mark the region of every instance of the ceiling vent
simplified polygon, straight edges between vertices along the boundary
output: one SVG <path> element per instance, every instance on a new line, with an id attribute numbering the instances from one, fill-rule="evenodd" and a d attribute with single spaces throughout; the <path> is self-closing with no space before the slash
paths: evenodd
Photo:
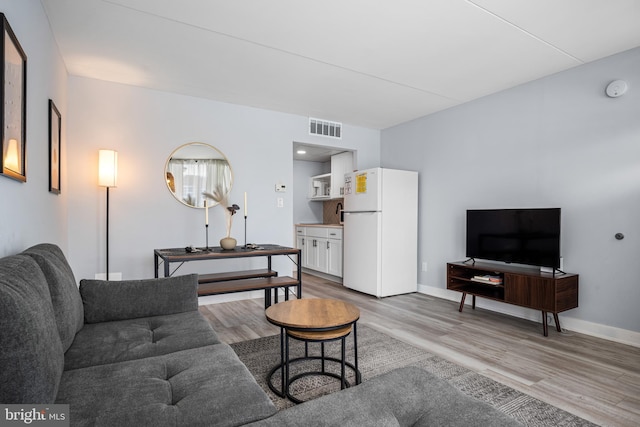
<path id="1" fill-rule="evenodd" d="M 337 122 L 333 122 L 321 119 L 309 118 L 309 134 L 323 136 L 334 138 L 341 139 L 341 133 L 342 124 Z"/>

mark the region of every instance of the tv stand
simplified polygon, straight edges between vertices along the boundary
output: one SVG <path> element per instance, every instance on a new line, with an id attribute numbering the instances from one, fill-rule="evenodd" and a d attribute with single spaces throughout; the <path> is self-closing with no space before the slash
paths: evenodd
<path id="1" fill-rule="evenodd" d="M 540 272 L 536 269 L 530 269 L 506 265 L 476 262 L 472 264 L 466 264 L 468 260 L 463 262 L 453 262 L 447 264 L 447 289 L 463 293 L 458 311 L 462 312 L 467 294 L 472 295 L 472 309 L 475 309 L 476 296 L 542 311 L 543 335 L 548 336 L 547 312 L 553 314 L 557 331 L 561 332 L 558 313 L 578 307 L 578 274 Z M 472 280 L 475 276 L 491 275 L 501 279 L 500 283 L 485 283 Z"/>

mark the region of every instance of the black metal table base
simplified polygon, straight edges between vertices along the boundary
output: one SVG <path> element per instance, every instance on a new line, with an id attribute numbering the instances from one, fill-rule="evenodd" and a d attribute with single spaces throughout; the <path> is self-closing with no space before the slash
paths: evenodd
<path id="1" fill-rule="evenodd" d="M 284 328 L 281 328 L 281 363 L 270 370 L 267 376 L 267 382 L 270 390 L 280 397 L 287 398 L 297 404 L 304 402 L 303 400 L 297 398 L 290 393 L 290 387 L 292 383 L 304 377 L 311 376 L 326 376 L 340 380 L 341 389 L 347 388 L 353 385 L 346 378 L 346 367 L 350 368 L 355 375 L 355 384 L 361 384 L 361 374 L 358 368 L 357 347 L 357 332 L 355 322 L 353 328 L 354 352 L 354 363 L 346 361 L 346 348 L 345 341 L 348 334 L 342 337 L 325 340 L 307 340 L 294 337 L 290 337 L 297 340 L 305 342 L 305 356 L 289 359 L 289 335 L 286 335 Z M 296 363 L 310 360 L 317 360 L 321 362 L 321 369 L 317 371 L 305 371 L 290 378 L 290 365 Z M 341 358 L 329 357 L 325 356 L 324 346 L 325 342 L 337 341 L 341 339 Z M 319 342 L 321 345 L 321 356 L 309 356 L 308 344 L 311 342 Z M 341 367 L 340 374 L 326 371 L 326 362 L 340 363 Z M 281 389 L 276 388 L 273 383 L 273 375 L 280 369 L 281 383 Z"/>

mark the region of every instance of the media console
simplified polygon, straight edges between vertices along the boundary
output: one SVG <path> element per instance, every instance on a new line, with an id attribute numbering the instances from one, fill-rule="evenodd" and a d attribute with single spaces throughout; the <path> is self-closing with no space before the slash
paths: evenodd
<path id="1" fill-rule="evenodd" d="M 447 264 L 447 289 L 462 292 L 462 296 L 459 311 L 463 310 L 466 294 L 472 295 L 472 308 L 475 309 L 475 300 L 476 296 L 542 311 L 543 335 L 548 336 L 547 312 L 553 314 L 557 331 L 561 332 L 558 313 L 578 307 L 578 275 L 576 274 L 542 272 L 538 270 L 489 263 L 471 262 L 453 262 Z M 478 281 L 480 276 L 492 276 L 486 282 Z"/>

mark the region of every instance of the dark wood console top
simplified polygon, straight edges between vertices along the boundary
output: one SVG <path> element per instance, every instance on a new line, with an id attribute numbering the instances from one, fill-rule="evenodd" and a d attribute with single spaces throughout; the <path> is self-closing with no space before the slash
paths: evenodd
<path id="1" fill-rule="evenodd" d="M 488 262 L 480 262 L 476 261 L 475 263 L 470 261 L 466 262 L 449 262 L 448 264 L 456 266 L 465 267 L 471 269 L 499 273 L 511 273 L 533 277 L 548 278 L 553 279 L 564 278 L 572 276 L 576 276 L 577 274 L 560 272 L 544 272 L 535 267 L 517 266 L 506 264 L 496 264 Z"/>

